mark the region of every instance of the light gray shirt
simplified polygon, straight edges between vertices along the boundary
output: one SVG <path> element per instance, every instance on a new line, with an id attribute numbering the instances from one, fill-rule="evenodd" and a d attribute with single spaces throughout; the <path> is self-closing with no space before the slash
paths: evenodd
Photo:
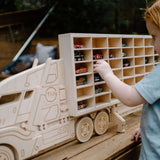
<path id="1" fill-rule="evenodd" d="M 135 85 L 136 90 L 140 93 L 140 95 L 149 103 L 144 104 L 143 106 L 141 120 L 141 128 L 142 146 L 139 160 L 160 160 L 160 64 L 158 64 L 150 73 L 139 82 Z"/>

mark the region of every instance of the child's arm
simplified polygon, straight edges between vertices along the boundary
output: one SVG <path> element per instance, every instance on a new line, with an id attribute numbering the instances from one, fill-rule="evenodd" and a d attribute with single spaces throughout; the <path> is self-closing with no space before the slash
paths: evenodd
<path id="1" fill-rule="evenodd" d="M 105 80 L 108 86 L 112 91 L 115 97 L 119 99 L 122 103 L 128 106 L 135 106 L 146 102 L 144 98 L 140 95 L 134 87 L 126 84 L 123 82 L 117 77 L 113 74 L 112 70 L 107 62 L 106 62 L 102 60 L 101 61 L 97 61 L 97 62 L 94 66 L 94 71 L 99 73 L 101 77 Z"/>

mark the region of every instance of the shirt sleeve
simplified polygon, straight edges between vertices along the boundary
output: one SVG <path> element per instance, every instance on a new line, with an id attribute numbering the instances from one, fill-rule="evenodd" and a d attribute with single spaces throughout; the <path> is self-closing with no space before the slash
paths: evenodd
<path id="1" fill-rule="evenodd" d="M 155 102 L 159 99 L 160 99 L 160 64 L 158 64 L 150 73 L 135 85 L 135 86 L 136 89 L 139 93 L 149 104 L 153 104 Z"/>

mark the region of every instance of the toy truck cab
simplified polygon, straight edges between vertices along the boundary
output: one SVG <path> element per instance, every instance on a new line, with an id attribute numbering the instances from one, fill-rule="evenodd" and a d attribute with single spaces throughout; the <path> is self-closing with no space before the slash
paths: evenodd
<path id="1" fill-rule="evenodd" d="M 72 120 L 68 124 L 68 109 L 66 105 L 66 99 L 63 75 L 62 64 L 62 60 L 57 60 L 53 61 L 49 59 L 46 63 L 36 67 L 30 69 L 13 76 L 7 79 L 0 83 L 0 93 L 1 97 L 0 102 L 0 156 L 7 160 L 9 159 L 14 160 L 19 160 L 27 158 L 36 154 L 40 151 L 56 144 L 72 137 L 73 137 L 74 133 Z"/>

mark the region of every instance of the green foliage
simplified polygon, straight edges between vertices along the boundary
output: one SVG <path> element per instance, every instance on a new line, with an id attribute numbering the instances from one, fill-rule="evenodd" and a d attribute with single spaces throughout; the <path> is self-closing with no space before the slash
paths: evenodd
<path id="1" fill-rule="evenodd" d="M 72 0 L 69 1 L 65 0 L 50 0 L 50 4 L 55 4 L 53 3 L 57 2 L 56 8 L 54 12 L 48 21 L 48 24 L 53 27 L 50 27 L 46 25 L 47 31 L 44 33 L 48 33 L 48 36 L 54 29 L 54 33 L 58 34 L 61 33 L 71 32 L 75 32 L 110 33 L 146 33 L 146 29 L 145 24 L 143 17 L 143 12 L 138 8 L 145 8 L 146 4 L 145 0 L 134 0 L 130 1 L 122 0 Z"/>
<path id="2" fill-rule="evenodd" d="M 45 0 L 0 0 L 0 13 L 12 11 L 21 10 L 27 9 L 31 9 L 39 7 L 44 4 L 48 2 Z"/>
<path id="3" fill-rule="evenodd" d="M 16 10 L 14 3 L 14 1 L 8 0 L 0 0 L 0 13 L 5 12 L 13 11 Z"/>
<path id="4" fill-rule="evenodd" d="M 14 0 L 14 4 L 15 4 L 17 10 L 32 9 L 39 7 L 44 3 L 40 0 L 36 1 L 38 0 Z"/>
<path id="5" fill-rule="evenodd" d="M 22 8 L 23 8 L 22 0 L 15 0 L 14 3 L 17 9 L 18 10 Z"/>

